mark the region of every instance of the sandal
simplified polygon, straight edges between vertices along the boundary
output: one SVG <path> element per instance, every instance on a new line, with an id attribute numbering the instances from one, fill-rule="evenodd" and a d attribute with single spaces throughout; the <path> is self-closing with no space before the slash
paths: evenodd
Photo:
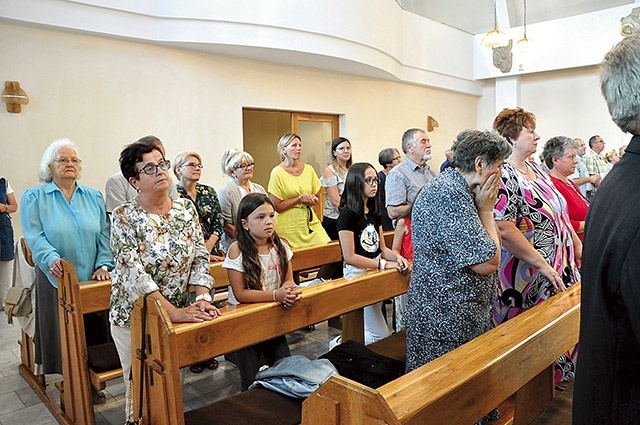
<path id="1" fill-rule="evenodd" d="M 214 358 L 205 361 L 204 363 L 205 367 L 210 370 L 214 370 L 217 369 L 219 365 L 218 361 Z"/>
<path id="2" fill-rule="evenodd" d="M 205 363 L 203 362 L 201 363 L 199 363 L 191 365 L 190 368 L 191 372 L 198 374 L 202 373 L 205 367 Z"/>

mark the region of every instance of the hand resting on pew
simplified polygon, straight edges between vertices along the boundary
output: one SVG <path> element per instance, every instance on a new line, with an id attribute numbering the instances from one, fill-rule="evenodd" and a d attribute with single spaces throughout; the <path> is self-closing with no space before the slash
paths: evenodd
<path id="1" fill-rule="evenodd" d="M 155 291 L 149 294 L 149 298 L 154 298 L 160 301 L 167 312 L 171 321 L 175 323 L 196 322 L 196 323 L 213 320 L 215 318 L 220 316 L 221 312 L 212 304 L 204 300 L 197 301 L 184 308 L 177 308 L 161 295 L 159 291 Z"/>

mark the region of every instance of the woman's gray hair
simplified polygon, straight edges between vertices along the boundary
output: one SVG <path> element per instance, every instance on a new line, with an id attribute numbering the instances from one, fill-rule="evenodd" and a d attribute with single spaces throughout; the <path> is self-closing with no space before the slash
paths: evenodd
<path id="1" fill-rule="evenodd" d="M 202 161 L 201 157 L 197 152 L 193 151 L 182 151 L 177 154 L 174 160 L 173 169 L 174 173 L 179 180 L 181 175 L 178 173 L 178 169 L 184 165 L 189 157 L 195 157 L 199 162 L 202 166 Z"/>
<path id="2" fill-rule="evenodd" d="M 541 156 L 544 161 L 545 165 L 551 170 L 554 166 L 553 162 L 553 158 L 561 158 L 565 156 L 566 150 L 568 148 L 572 148 L 579 149 L 579 144 L 572 139 L 568 137 L 564 136 L 555 136 L 546 142 Z"/>
<path id="3" fill-rule="evenodd" d="M 481 157 L 487 166 L 491 166 L 497 161 L 501 159 L 505 159 L 512 153 L 512 148 L 509 142 L 495 131 L 484 131 L 467 129 L 458 134 L 452 146 L 453 156 L 451 164 L 463 173 L 475 171 L 475 162 L 478 157 Z"/>
<path id="4" fill-rule="evenodd" d="M 50 167 L 59 157 L 58 153 L 62 147 L 72 147 L 78 155 L 78 152 L 75 144 L 67 138 L 62 138 L 54 141 L 47 147 L 43 154 L 39 167 L 38 178 L 41 183 L 48 183 L 53 180 L 53 176 Z M 81 166 L 78 166 L 78 171 L 81 172 Z M 77 179 L 81 178 L 79 173 Z"/>
<path id="5" fill-rule="evenodd" d="M 624 38 L 611 50 L 607 53 L 601 66 L 601 92 L 607 103 L 609 112 L 613 120 L 621 130 L 635 134 L 640 134 L 640 72 L 640 35 L 633 35 Z"/>
<path id="6" fill-rule="evenodd" d="M 229 149 L 224 152 L 222 156 L 221 162 L 221 166 L 223 173 L 231 177 L 235 167 L 241 165 L 243 161 L 247 163 L 253 163 L 254 161 L 253 157 L 247 152 L 234 149 Z"/>

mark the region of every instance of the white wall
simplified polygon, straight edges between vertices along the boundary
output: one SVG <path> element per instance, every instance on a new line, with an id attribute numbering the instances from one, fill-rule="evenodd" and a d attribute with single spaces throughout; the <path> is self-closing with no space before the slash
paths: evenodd
<path id="1" fill-rule="evenodd" d="M 519 103 L 507 107 L 519 106 L 534 113 L 537 119 L 537 131 L 541 138 L 538 147 L 538 153 L 542 152 L 544 144 L 551 137 L 562 135 L 574 138 L 579 137 L 586 141 L 595 134 L 600 134 L 606 143 L 605 150 L 616 149 L 629 142 L 631 135 L 623 133 L 611 120 L 605 101 L 600 92 L 598 66 L 587 67 L 518 76 Z M 479 103 L 478 128 L 491 128 L 495 113 L 495 89 L 492 81 L 487 81 L 484 87 L 483 96 Z"/>
<path id="2" fill-rule="evenodd" d="M 103 190 L 105 179 L 118 169 L 117 159 L 122 146 L 146 134 L 154 134 L 164 141 L 170 159 L 180 150 L 193 149 L 202 154 L 206 166 L 201 181 L 218 188 L 226 181 L 218 167 L 221 152 L 230 147 L 242 148 L 242 107 L 250 107 L 344 114 L 344 133 L 353 143 L 355 160 L 377 164 L 377 154 L 382 148 L 400 145 L 401 132 L 411 127 L 426 127 L 426 115 L 433 115 L 441 125 L 431 135 L 434 145 L 434 166 L 439 166 L 445 150 L 459 130 L 476 126 L 477 97 L 447 91 L 338 73 L 226 57 L 141 43 L 4 23 L 0 23 L 0 80 L 18 80 L 32 100 L 19 115 L 0 111 L 2 174 L 8 178 L 19 197 L 26 188 L 37 183 L 36 173 L 41 154 L 49 143 L 56 138 L 69 137 L 78 145 L 84 168 L 81 183 Z"/>

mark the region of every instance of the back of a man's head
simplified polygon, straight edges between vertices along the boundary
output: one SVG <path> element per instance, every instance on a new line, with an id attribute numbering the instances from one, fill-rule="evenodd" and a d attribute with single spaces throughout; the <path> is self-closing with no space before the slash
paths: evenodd
<path id="1" fill-rule="evenodd" d="M 640 134 L 640 35 L 634 35 L 625 38 L 607 53 L 601 66 L 601 91 L 607 103 L 609 111 L 613 120 L 623 131 L 634 134 Z"/>

